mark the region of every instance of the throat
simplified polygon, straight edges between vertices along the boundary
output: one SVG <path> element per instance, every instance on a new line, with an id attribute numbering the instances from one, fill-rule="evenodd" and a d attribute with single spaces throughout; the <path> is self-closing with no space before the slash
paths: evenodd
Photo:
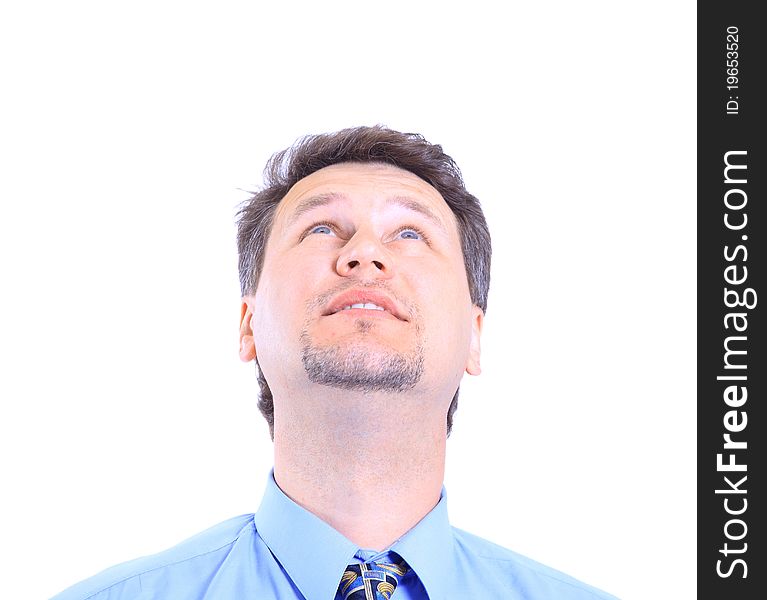
<path id="1" fill-rule="evenodd" d="M 309 429 L 295 427 L 296 423 L 283 427 L 275 418 L 275 480 L 284 493 L 362 548 L 382 550 L 410 529 L 438 503 L 444 475 L 445 455 L 445 436 L 444 423 L 431 432 L 423 419 L 416 427 L 410 419 L 394 419 L 391 415 L 381 414 L 381 423 L 390 425 L 369 427 L 363 431 L 354 428 L 313 426 Z"/>

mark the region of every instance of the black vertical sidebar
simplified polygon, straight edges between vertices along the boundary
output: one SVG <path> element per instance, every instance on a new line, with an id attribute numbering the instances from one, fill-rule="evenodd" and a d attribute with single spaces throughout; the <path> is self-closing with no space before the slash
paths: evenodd
<path id="1" fill-rule="evenodd" d="M 767 235 L 767 132 L 765 128 L 767 61 L 767 22 L 757 16 L 758 2 L 719 2 L 698 3 L 698 114 L 697 199 L 698 362 L 697 385 L 698 419 L 698 597 L 727 600 L 754 600 L 767 598 L 767 537 L 764 530 L 767 442 L 767 369 L 765 319 L 767 300 L 765 239 Z"/>

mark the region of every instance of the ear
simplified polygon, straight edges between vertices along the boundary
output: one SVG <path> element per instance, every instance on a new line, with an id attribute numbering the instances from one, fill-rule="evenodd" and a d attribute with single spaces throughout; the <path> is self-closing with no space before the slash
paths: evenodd
<path id="1" fill-rule="evenodd" d="M 473 375 L 478 375 L 481 373 L 480 358 L 481 351 L 480 342 L 484 316 L 482 309 L 475 305 L 472 308 L 472 327 L 468 361 L 465 369 L 468 374 Z"/>
<path id="2" fill-rule="evenodd" d="M 253 297 L 242 297 L 241 312 L 241 317 L 239 335 L 239 356 L 243 362 L 248 362 L 256 358 L 256 351 L 252 326 L 253 312 Z"/>

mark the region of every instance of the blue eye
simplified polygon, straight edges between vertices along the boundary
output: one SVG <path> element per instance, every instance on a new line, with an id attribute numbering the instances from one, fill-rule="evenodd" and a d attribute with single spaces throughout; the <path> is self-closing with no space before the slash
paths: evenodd
<path id="1" fill-rule="evenodd" d="M 405 229 L 400 231 L 398 235 L 402 239 L 414 240 L 418 240 L 422 237 L 419 232 L 413 229 Z"/>
<path id="2" fill-rule="evenodd" d="M 325 225 L 316 225 L 310 229 L 309 233 L 328 234 L 332 234 L 333 232 L 331 228 L 329 226 Z"/>

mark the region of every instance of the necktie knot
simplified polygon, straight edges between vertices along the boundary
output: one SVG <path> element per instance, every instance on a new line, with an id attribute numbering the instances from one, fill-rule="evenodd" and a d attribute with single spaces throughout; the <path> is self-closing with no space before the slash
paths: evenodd
<path id="1" fill-rule="evenodd" d="M 389 553 L 379 561 L 349 565 L 343 575 L 336 595 L 335 600 L 390 600 L 402 576 L 408 571 L 409 567 L 406 562 L 393 553 Z"/>

